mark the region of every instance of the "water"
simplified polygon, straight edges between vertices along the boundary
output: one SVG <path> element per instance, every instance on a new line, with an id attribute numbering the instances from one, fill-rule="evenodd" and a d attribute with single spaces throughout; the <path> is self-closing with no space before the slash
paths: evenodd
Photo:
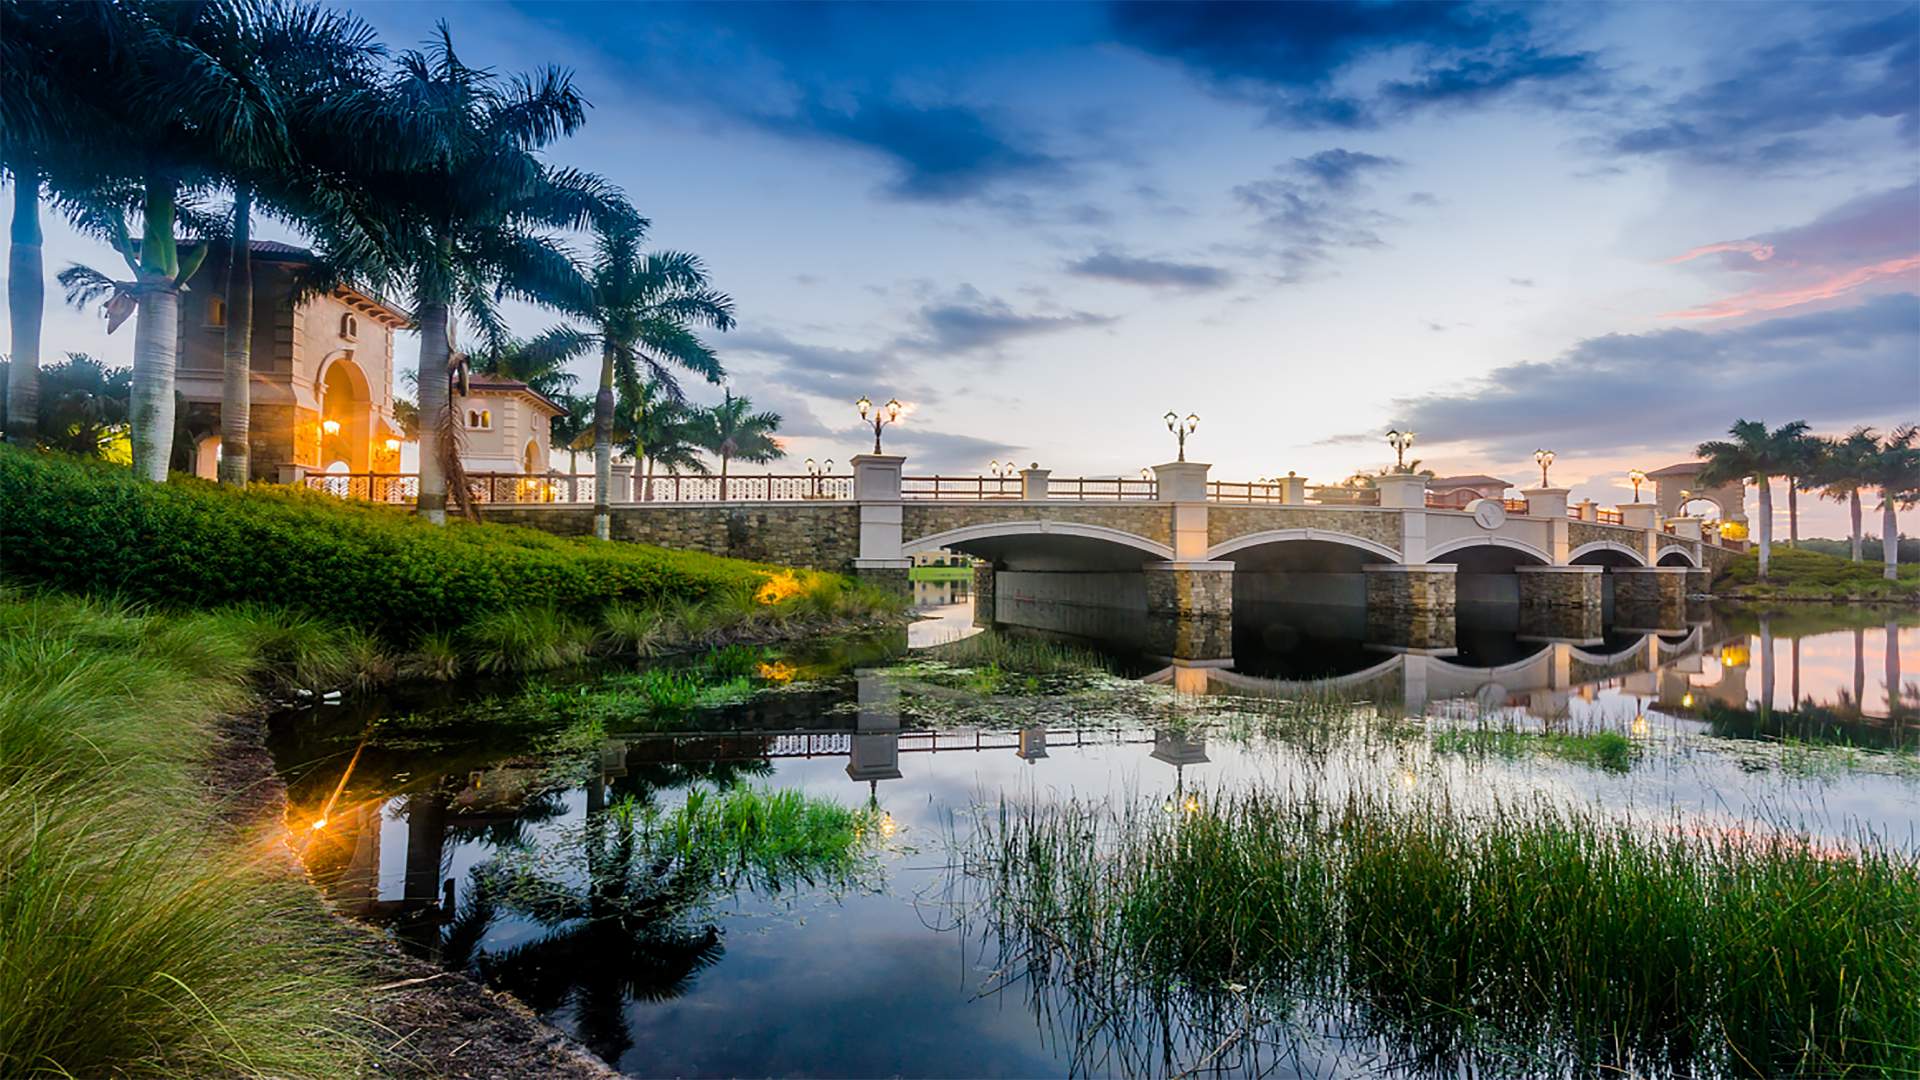
<path id="1" fill-rule="evenodd" d="M 1088 1048 L 1058 1001 L 1002 968 L 949 847 L 999 801 L 1134 800 L 1163 804 L 1254 782 L 1445 791 L 1464 804 L 1541 798 L 1641 820 L 1745 831 L 1783 825 L 1844 841 L 1867 830 L 1908 851 L 1920 843 L 1920 682 L 1920 620 L 1912 612 L 1863 622 L 1860 611 L 1804 609 L 1766 620 L 1727 611 L 1666 637 L 1612 632 L 1578 646 L 1465 629 L 1452 656 L 1413 655 L 1319 634 L 1310 620 L 1238 628 L 1233 667 L 1195 667 L 1124 656 L 1121 679 L 1028 686 L 1003 679 L 992 696 L 968 675 L 915 664 L 897 640 L 801 649 L 762 659 L 751 701 L 698 712 L 675 732 L 613 730 L 586 743 L 560 725 L 515 721 L 513 683 L 361 701 L 288 713 L 274 723 L 273 750 L 290 787 L 289 825 L 317 882 L 348 913 L 386 925 L 410 948 L 507 989 L 632 1075 L 1018 1076 L 1181 1072 L 1206 1058 L 1212 1032 L 1182 1029 L 1154 1054 Z M 670 882 L 639 897 L 607 895 L 603 810 L 626 802 L 663 811 L 740 779 L 871 811 L 879 854 L 853 871 L 771 890 L 733 881 Z M 1523 730 L 1616 731 L 1633 739 L 1637 755 L 1624 771 L 1541 757 L 1436 752 L 1427 730 L 1465 724 Z M 1293 1075 L 1420 1071 L 1306 1021 L 1267 1055 L 1206 1061 L 1213 1070 Z M 1259 725 L 1262 699 L 1320 693 L 1333 686 L 1368 701 L 1370 720 L 1346 730 L 1274 731 Z M 913 627 L 914 645 L 955 640 L 971 631 L 963 605 Z M 541 896 L 489 903 L 483 883 L 506 869 L 546 883 Z"/>

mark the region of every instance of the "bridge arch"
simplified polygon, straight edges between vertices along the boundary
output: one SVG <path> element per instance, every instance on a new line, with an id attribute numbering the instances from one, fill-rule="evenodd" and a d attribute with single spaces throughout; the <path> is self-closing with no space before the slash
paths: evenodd
<path id="1" fill-rule="evenodd" d="M 1004 546 L 990 542 L 1002 540 L 1038 539 L 1095 542 L 1136 552 L 1150 560 L 1172 561 L 1174 553 L 1170 546 L 1121 530 L 1099 525 L 1051 520 L 1022 520 L 973 524 L 929 534 L 902 542 L 902 553 L 908 555 L 942 549 L 966 550 L 970 547 L 991 549 Z"/>
<path id="2" fill-rule="evenodd" d="M 1670 566 L 1683 565 L 1698 569 L 1701 565 L 1698 557 L 1691 548 L 1675 544 L 1669 544 L 1659 548 L 1654 561 L 1656 565 Z"/>
<path id="3" fill-rule="evenodd" d="M 1573 564 L 1584 558 L 1591 556 L 1604 558 L 1607 554 L 1622 557 L 1638 566 L 1648 565 L 1645 553 L 1613 540 L 1600 540 L 1587 543 L 1575 548 L 1569 552 L 1568 563 Z"/>
<path id="4" fill-rule="evenodd" d="M 1205 559 L 1218 560 L 1237 552 L 1275 544 L 1306 541 L 1340 545 L 1356 549 L 1392 562 L 1399 562 L 1400 552 L 1383 544 L 1353 535 L 1327 530 L 1307 528 L 1265 530 L 1228 539 L 1207 549 Z"/>
<path id="5" fill-rule="evenodd" d="M 1429 550 L 1427 554 L 1427 561 L 1432 562 L 1450 554 L 1455 554 L 1476 548 L 1499 548 L 1514 551 L 1529 557 L 1541 565 L 1552 565 L 1553 561 L 1548 552 L 1534 545 L 1510 538 L 1497 536 L 1477 536 L 1463 538 L 1445 543 Z"/>

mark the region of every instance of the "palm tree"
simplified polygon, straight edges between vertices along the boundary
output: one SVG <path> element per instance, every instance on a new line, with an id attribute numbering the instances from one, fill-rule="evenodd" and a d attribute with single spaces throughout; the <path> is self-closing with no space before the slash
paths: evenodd
<path id="1" fill-rule="evenodd" d="M 676 476 L 684 473 L 707 475 L 710 469 L 699 455 L 697 415 L 683 403 L 671 400 L 657 384 L 649 382 L 641 385 L 637 394 L 623 394 L 616 409 L 615 422 L 615 445 L 644 466 L 640 497 L 643 502 L 651 499 L 653 477 L 657 466 Z"/>
<path id="2" fill-rule="evenodd" d="M 1781 473 L 1786 479 L 1789 525 L 1789 546 L 1797 550 L 1798 538 L 1797 493 L 1804 487 L 1811 487 L 1810 478 L 1818 469 L 1824 449 L 1824 440 L 1811 434 L 1803 421 L 1784 426 L 1776 435 L 1780 438 L 1781 462 Z"/>
<path id="3" fill-rule="evenodd" d="M 536 392 L 562 403 L 577 382 L 579 377 L 565 368 L 575 332 L 562 328 L 528 340 L 511 336 L 489 343 L 469 357 L 475 371 L 520 381 Z"/>
<path id="4" fill-rule="evenodd" d="M 733 397 L 729 389 L 722 403 L 700 411 L 696 416 L 699 446 L 719 457 L 721 462 L 719 496 L 721 502 L 726 500 L 728 467 L 731 459 L 735 458 L 762 465 L 785 456 L 785 452 L 773 435 L 783 420 L 776 412 L 753 413 L 750 399 Z"/>
<path id="5" fill-rule="evenodd" d="M 125 368 L 109 368 L 84 353 L 69 353 L 65 362 L 45 367 L 40 374 L 40 395 L 41 421 L 38 432 L 41 444 L 56 450 L 83 456 L 107 457 L 112 447 L 126 437 L 132 372 Z"/>
<path id="6" fill-rule="evenodd" d="M 1871 460 L 1878 450 L 1878 440 L 1872 428 L 1861 425 L 1842 438 L 1827 440 L 1812 479 L 1826 499 L 1848 504 L 1851 524 L 1851 562 L 1861 562 L 1863 555 L 1863 540 L 1861 490 L 1872 485 L 1868 473 Z"/>
<path id="7" fill-rule="evenodd" d="M 250 256 L 252 215 L 261 211 L 296 224 L 339 211 L 347 178 L 310 166 L 307 149 L 357 137 L 355 131 L 333 129 L 318 121 L 333 114 L 316 107 L 349 86 L 369 84 L 377 75 L 376 62 L 385 52 L 370 26 L 352 16 L 312 4 L 253 0 L 223 6 L 227 24 L 191 52 L 209 82 L 226 83 L 228 137 L 219 145 L 220 165 L 232 191 L 231 226 L 227 245 L 219 479 L 222 484 L 246 486 L 250 469 L 250 411 L 253 280 Z M 331 252 L 322 252 L 320 279 L 337 277 L 340 272 Z"/>
<path id="8" fill-rule="evenodd" d="M 592 430 L 592 400 L 580 395 L 547 393 L 549 397 L 565 410 L 550 419 L 550 443 L 556 448 L 564 448 L 569 454 L 569 476 L 577 476 L 577 455 Z"/>
<path id="9" fill-rule="evenodd" d="M 1772 531 L 1772 507 L 1771 478 L 1784 472 L 1793 446 L 1806 434 L 1807 424 L 1797 421 L 1770 431 L 1763 422 L 1742 419 L 1735 422 L 1729 431 L 1733 439 L 1699 443 L 1695 453 L 1707 461 L 1698 478 L 1698 483 L 1708 488 L 1730 483 L 1752 482 L 1758 489 L 1758 579 L 1767 580 L 1770 563 Z"/>
<path id="10" fill-rule="evenodd" d="M 592 332 L 575 331 L 575 353 L 597 348 L 602 358 L 595 402 L 595 535 L 602 540 L 610 536 L 611 463 L 615 432 L 616 382 L 626 396 L 638 396 L 644 367 L 646 380 L 675 402 L 683 399 L 674 368 L 682 368 L 717 384 L 724 372 L 712 350 L 697 337 L 692 327 L 701 326 L 724 332 L 734 325 L 732 299 L 710 287 L 705 269 L 696 255 L 676 252 L 642 252 L 646 222 L 633 219 L 597 230 L 589 304 L 572 312 L 595 326 Z"/>
<path id="11" fill-rule="evenodd" d="M 1909 424 L 1896 429 L 1886 437 L 1868 463 L 1867 478 L 1881 493 L 1883 559 L 1883 577 L 1890 582 L 1898 579 L 1899 539 L 1895 508 L 1911 509 L 1920 502 L 1920 444 L 1920 427 Z"/>
<path id="12" fill-rule="evenodd" d="M 547 166 L 536 151 L 584 123 L 586 106 L 567 73 L 554 67 L 510 80 L 461 62 L 444 22 L 434 42 L 401 55 L 396 74 L 377 87 L 348 90 L 327 100 L 322 123 L 360 133 L 338 147 L 335 166 L 364 185 L 364 200 L 353 208 L 354 225 L 333 238 L 344 251 L 379 269 L 369 275 L 377 284 L 396 284 L 412 296 L 421 342 L 417 383 L 422 450 L 418 512 L 435 523 L 446 520 L 448 466 L 442 430 L 449 425 L 456 311 L 493 343 L 506 337 L 495 303 L 506 295 L 578 311 L 589 304 L 589 285 L 551 230 L 620 222 L 635 216 L 619 191 L 593 174 Z"/>

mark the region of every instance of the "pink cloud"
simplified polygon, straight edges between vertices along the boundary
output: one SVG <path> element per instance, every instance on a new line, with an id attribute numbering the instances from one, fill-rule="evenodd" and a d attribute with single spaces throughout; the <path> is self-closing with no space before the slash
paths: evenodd
<path id="1" fill-rule="evenodd" d="M 1747 254 L 1755 261 L 1767 261 L 1773 257 L 1775 250 L 1773 245 L 1751 240 L 1720 242 L 1696 247 L 1679 255 L 1663 260 L 1663 264 L 1675 264 L 1685 262 L 1711 254 L 1726 252 L 1738 252 Z"/>
<path id="2" fill-rule="evenodd" d="M 1812 302 L 1831 299 L 1876 282 L 1920 272 L 1920 254 L 1890 259 L 1844 271 L 1821 280 L 1795 287 L 1754 289 L 1728 298 L 1686 309 L 1663 314 L 1661 318 L 1698 319 L 1717 319 L 1778 310 Z M 1910 284 L 1920 285 L 1920 280 Z"/>

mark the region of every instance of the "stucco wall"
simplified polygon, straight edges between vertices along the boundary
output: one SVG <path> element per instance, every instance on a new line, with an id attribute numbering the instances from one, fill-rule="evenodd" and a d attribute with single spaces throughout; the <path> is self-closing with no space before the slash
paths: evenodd
<path id="1" fill-rule="evenodd" d="M 973 525 L 1042 520 L 1101 526 L 1129 533 L 1165 545 L 1171 545 L 1171 512 L 1168 506 L 1152 503 L 1080 503 L 1046 504 L 1014 502 L 992 502 L 975 505 L 928 505 L 907 501 L 902 508 L 902 540 L 911 542 L 927 536 Z"/>

